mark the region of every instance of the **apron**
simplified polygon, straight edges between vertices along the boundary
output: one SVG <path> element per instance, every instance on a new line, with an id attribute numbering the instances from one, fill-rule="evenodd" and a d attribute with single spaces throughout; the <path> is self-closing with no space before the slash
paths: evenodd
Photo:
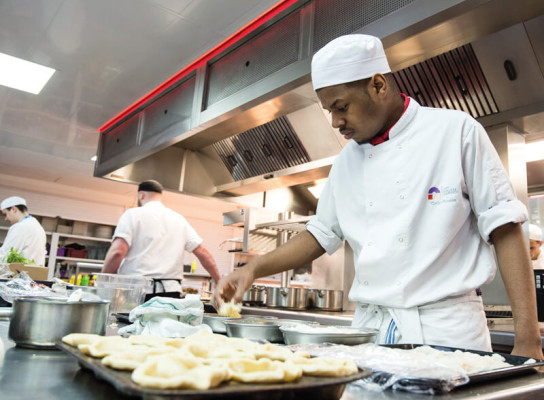
<path id="1" fill-rule="evenodd" d="M 155 278 L 151 278 L 153 281 L 153 289 L 152 293 L 148 293 L 145 297 L 145 302 L 154 297 L 166 297 L 181 298 L 181 291 L 166 292 L 163 281 L 177 281 L 180 285 L 180 289 L 182 280 L 180 279 L 170 279 L 162 278 L 164 279 Z M 162 291 L 158 292 L 157 289 L 162 287 Z"/>
<path id="2" fill-rule="evenodd" d="M 358 304 L 355 313 L 352 323 L 352 327 L 361 327 L 379 330 L 377 344 L 395 344 L 399 343 L 435 345 L 492 352 L 491 341 L 481 297 L 474 291 L 463 295 L 448 297 L 442 300 L 411 308 L 397 308 L 385 307 L 372 304 Z"/>

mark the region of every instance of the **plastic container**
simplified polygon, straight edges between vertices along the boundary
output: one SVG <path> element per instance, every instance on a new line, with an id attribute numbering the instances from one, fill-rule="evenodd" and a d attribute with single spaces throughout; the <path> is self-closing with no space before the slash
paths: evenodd
<path id="1" fill-rule="evenodd" d="M 143 303 L 145 298 L 146 292 L 151 289 L 153 280 L 144 276 L 96 273 L 96 278 L 94 283 L 94 287 L 98 296 L 103 299 L 111 301 L 110 314 L 119 313 L 128 313 L 134 308 Z"/>

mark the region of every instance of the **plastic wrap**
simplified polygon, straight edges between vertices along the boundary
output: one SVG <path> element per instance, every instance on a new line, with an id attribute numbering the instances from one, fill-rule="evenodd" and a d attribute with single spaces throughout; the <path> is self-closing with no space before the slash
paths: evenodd
<path id="1" fill-rule="evenodd" d="M 349 358 L 355 360 L 360 368 L 369 368 L 373 373 L 367 378 L 356 381 L 350 385 L 368 390 L 379 391 L 389 389 L 414 393 L 431 395 L 449 392 L 458 386 L 463 385 L 469 382 L 468 372 L 461 367 L 434 360 L 426 354 L 425 349 L 419 351 L 394 349 L 372 344 L 366 344 L 355 346 L 328 344 L 301 344 L 288 346 L 292 350 L 308 351 L 312 356 L 327 356 L 341 358 Z"/>
<path id="2" fill-rule="evenodd" d="M 12 278 L 11 277 L 16 274 L 9 268 L 9 264 L 5 263 L 0 263 L 0 279 Z"/>
<path id="3" fill-rule="evenodd" d="M 15 297 L 25 296 L 48 297 L 53 297 L 58 298 L 59 294 L 54 291 L 50 288 L 42 284 L 37 283 L 30 278 L 26 272 L 22 271 L 16 277 L 11 279 L 6 282 L 0 282 L 0 297 L 9 303 L 12 303 Z"/>

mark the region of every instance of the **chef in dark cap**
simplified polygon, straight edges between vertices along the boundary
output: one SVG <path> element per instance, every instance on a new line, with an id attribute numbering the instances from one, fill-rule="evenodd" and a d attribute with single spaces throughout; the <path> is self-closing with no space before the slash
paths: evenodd
<path id="1" fill-rule="evenodd" d="M 158 182 L 151 179 L 140 183 L 138 187 L 138 207 L 127 210 L 120 218 L 113 236 L 113 242 L 106 256 L 102 272 L 132 275 L 143 275 L 154 279 L 154 285 L 153 292 L 180 293 L 183 274 L 183 253 L 186 251 L 194 254 L 215 282 L 219 282 L 220 274 L 212 256 L 203 244 L 203 240 L 182 215 L 166 207 L 162 202 L 162 185 Z"/>

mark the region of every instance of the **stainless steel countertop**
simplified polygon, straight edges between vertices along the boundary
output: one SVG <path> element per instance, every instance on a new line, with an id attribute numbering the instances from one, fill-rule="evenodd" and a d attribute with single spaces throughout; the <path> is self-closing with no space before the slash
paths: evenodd
<path id="1" fill-rule="evenodd" d="M 62 352 L 53 350 L 34 350 L 15 347 L 13 342 L 8 339 L 9 320 L 0 320 L 0 338 L 3 342 L 5 350 L 3 364 L 0 368 L 0 391 L 2 400 L 13 400 L 17 399 L 34 400 L 70 400 L 74 399 L 83 400 L 93 399 L 114 400 L 127 400 L 135 398 L 122 395 L 106 382 L 96 379 L 93 373 L 80 368 L 77 362 L 70 356 Z M 439 397 L 445 399 L 473 399 L 484 400 L 491 399 L 538 398 L 538 394 L 544 392 L 544 374 L 536 373 L 527 376 L 458 388 L 449 394 L 434 397 Z M 348 385 L 341 399 L 346 400 L 373 400 L 377 398 L 383 399 L 402 400 L 431 399 L 431 397 L 397 392 L 385 391 L 380 393 L 358 390 Z"/>

